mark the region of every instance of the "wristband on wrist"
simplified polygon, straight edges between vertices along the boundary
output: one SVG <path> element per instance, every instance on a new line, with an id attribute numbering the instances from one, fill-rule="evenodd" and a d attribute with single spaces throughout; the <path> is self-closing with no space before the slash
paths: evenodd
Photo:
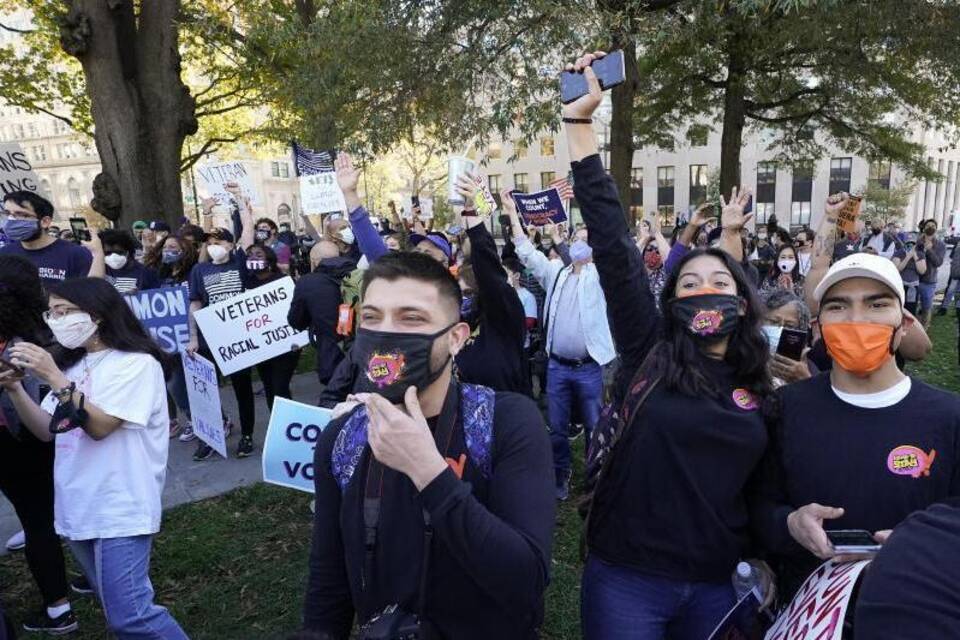
<path id="1" fill-rule="evenodd" d="M 563 123 L 574 124 L 592 124 L 592 118 L 579 118 L 563 117 L 562 120 Z"/>
<path id="2" fill-rule="evenodd" d="M 54 392 L 54 395 L 57 399 L 60 404 L 64 403 L 65 401 L 69 400 L 76 388 L 76 382 L 71 382 L 70 384 Z"/>
<path id="3" fill-rule="evenodd" d="M 477 217 L 479 214 L 476 209 L 463 209 L 461 212 L 461 216 L 466 217 Z"/>

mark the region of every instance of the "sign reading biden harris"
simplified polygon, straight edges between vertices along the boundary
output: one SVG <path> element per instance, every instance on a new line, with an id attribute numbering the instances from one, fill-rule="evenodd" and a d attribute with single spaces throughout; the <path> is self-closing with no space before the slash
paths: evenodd
<path id="1" fill-rule="evenodd" d="M 195 313 L 195 319 L 222 373 L 228 375 L 287 352 L 307 345 L 309 341 L 307 332 L 295 331 L 286 321 L 293 295 L 294 283 L 290 277 L 285 277 L 209 306 Z"/>
<path id="2" fill-rule="evenodd" d="M 331 420 L 332 411 L 278 397 L 275 400 L 269 424 L 262 457 L 263 478 L 265 482 L 314 493 L 314 450 L 323 430 Z"/>

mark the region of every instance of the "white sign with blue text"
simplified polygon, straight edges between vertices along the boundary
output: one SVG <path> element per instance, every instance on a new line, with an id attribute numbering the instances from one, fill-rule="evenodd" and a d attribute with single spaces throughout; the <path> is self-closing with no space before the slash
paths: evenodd
<path id="1" fill-rule="evenodd" d="M 277 397 L 274 404 L 263 449 L 262 462 L 263 478 L 265 482 L 312 493 L 314 492 L 314 450 L 322 432 L 331 420 L 332 412 L 329 410 Z"/>
<path id="2" fill-rule="evenodd" d="M 198 354 L 191 356 L 185 352 L 181 354 L 194 434 L 223 457 L 227 457 L 217 376 L 214 364 Z"/>

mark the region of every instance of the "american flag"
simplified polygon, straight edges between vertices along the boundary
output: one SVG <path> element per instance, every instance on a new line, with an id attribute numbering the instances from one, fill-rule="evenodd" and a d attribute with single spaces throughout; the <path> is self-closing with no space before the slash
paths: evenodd
<path id="1" fill-rule="evenodd" d="M 293 152 L 297 176 L 312 175 L 327 172 L 334 171 L 334 166 L 335 152 L 331 150 L 316 151 L 300 146 L 296 142 L 292 142 Z"/>
<path id="2" fill-rule="evenodd" d="M 561 199 L 565 201 L 572 200 L 574 196 L 573 188 L 567 176 L 562 178 L 559 178 L 549 183 L 549 188 L 556 188 L 558 191 Z"/>

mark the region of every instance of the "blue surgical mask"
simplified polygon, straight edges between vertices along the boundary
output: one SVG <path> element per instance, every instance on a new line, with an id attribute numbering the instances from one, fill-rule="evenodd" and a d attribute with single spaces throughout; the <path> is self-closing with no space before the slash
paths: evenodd
<path id="1" fill-rule="evenodd" d="M 9 239 L 16 241 L 29 241 L 34 239 L 39 236 L 41 231 L 39 221 L 35 219 L 22 219 L 8 218 L 4 225 L 4 232 Z"/>
<path id="2" fill-rule="evenodd" d="M 762 325 L 761 329 L 769 345 L 771 355 L 776 353 L 780 340 L 783 329 L 783 327 L 778 325 Z"/>
<path id="3" fill-rule="evenodd" d="M 181 257 L 181 251 L 163 251 L 162 254 L 161 260 L 163 264 L 170 265 L 175 263 L 179 261 Z"/>
<path id="4" fill-rule="evenodd" d="M 571 259 L 575 262 L 583 262 L 592 258 L 592 249 L 584 240 L 577 240 L 571 245 L 569 250 Z"/>

